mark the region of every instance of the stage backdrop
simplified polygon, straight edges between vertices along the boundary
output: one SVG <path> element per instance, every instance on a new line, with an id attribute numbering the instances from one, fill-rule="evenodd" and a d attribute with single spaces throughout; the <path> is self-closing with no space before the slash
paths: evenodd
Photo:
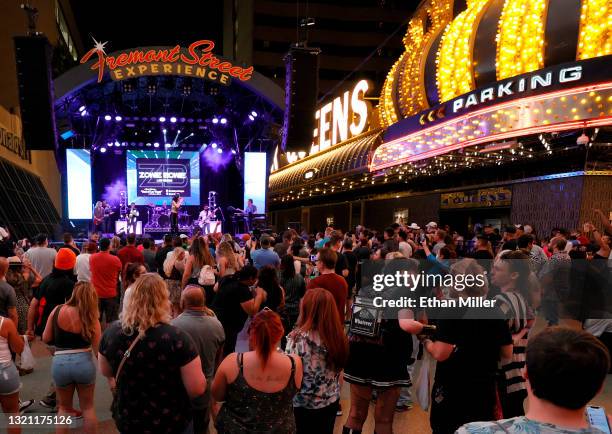
<path id="1" fill-rule="evenodd" d="M 219 162 L 203 152 L 199 153 L 198 183 L 194 186 L 194 157 L 192 153 L 197 156 L 198 152 L 189 151 L 182 154 L 178 159 L 189 158 L 189 173 L 192 181 L 189 186 L 190 193 L 192 197 L 185 208 L 193 217 L 197 217 L 200 209 L 208 201 L 208 192 L 212 190 L 217 192 L 217 203 L 223 210 L 227 218 L 226 208 L 231 205 L 238 208 L 243 208 L 243 198 L 244 184 L 242 180 L 242 175 L 235 164 L 233 158 Z M 122 148 L 117 149 L 108 149 L 106 153 L 91 152 L 93 194 L 93 202 L 104 199 L 117 211 L 122 192 L 128 192 L 127 169 L 128 154 L 134 151 Z M 144 197 L 140 203 L 160 203 L 166 200 L 169 206 L 171 198 Z M 134 195 L 137 190 L 136 168 L 132 169 L 134 180 Z M 146 212 L 141 208 L 141 219 L 146 220 Z M 158 151 L 158 157 L 165 154 L 165 150 Z M 197 202 L 193 199 L 196 194 L 198 198 Z M 181 151 L 170 151 L 178 154 Z M 134 196 L 128 194 L 130 200 Z"/>

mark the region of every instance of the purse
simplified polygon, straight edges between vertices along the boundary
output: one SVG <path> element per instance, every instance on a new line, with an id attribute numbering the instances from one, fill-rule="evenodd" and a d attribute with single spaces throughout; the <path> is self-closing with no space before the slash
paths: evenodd
<path id="1" fill-rule="evenodd" d="M 135 346 L 143 336 L 143 334 L 139 334 L 132 342 L 128 348 L 124 353 L 114 377 L 114 386 L 111 391 L 113 397 L 111 405 L 111 412 L 113 416 L 116 414 L 117 406 L 117 402 L 116 395 L 119 376 L 122 370 L 125 363 L 130 356 L 132 351 Z"/>

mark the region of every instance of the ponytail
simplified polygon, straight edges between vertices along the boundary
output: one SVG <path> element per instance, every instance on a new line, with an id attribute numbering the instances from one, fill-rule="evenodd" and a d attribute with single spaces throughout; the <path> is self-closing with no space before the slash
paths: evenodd
<path id="1" fill-rule="evenodd" d="M 249 335 L 249 341 L 251 349 L 255 351 L 257 355 L 261 358 L 264 369 L 272 353 L 275 349 L 274 346 L 282 337 L 284 333 L 284 329 L 279 315 L 273 311 L 265 309 L 257 314 L 253 319 L 250 326 Z"/>

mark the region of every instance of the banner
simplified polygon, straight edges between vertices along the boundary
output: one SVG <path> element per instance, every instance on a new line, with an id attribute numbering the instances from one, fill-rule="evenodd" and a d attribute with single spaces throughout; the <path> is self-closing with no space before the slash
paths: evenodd
<path id="1" fill-rule="evenodd" d="M 502 207 L 511 206 L 511 200 L 512 192 L 510 188 L 501 187 L 499 188 L 494 188 L 474 190 L 441 194 L 440 209 L 466 208 L 489 207 Z"/>
<path id="2" fill-rule="evenodd" d="M 170 160 L 164 159 L 138 158 L 136 161 L 136 167 L 138 183 L 137 186 L 137 194 L 141 197 L 153 197 L 172 196 L 178 193 L 182 196 L 191 196 L 190 183 L 190 159 L 176 159 Z"/>

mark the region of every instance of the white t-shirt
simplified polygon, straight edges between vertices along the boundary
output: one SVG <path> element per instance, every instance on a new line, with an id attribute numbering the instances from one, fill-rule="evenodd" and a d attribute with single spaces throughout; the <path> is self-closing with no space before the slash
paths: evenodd
<path id="1" fill-rule="evenodd" d="M 52 272 L 55 258 L 57 254 L 56 250 L 51 248 L 45 247 L 40 247 L 36 246 L 29 249 L 24 255 L 30 262 L 32 266 L 41 276 L 43 278 L 50 274 Z"/>
<path id="2" fill-rule="evenodd" d="M 76 259 L 76 263 L 74 271 L 77 276 L 77 281 L 91 282 L 90 258 L 91 254 L 87 253 L 80 253 Z"/>

